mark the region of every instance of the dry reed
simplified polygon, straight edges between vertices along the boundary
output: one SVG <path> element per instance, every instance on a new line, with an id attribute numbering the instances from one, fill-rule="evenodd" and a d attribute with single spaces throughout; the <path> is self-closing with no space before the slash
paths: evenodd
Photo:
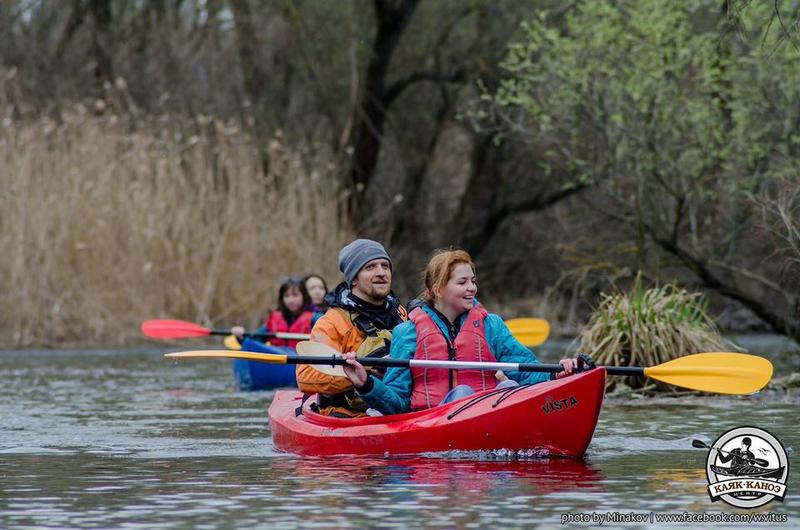
<path id="1" fill-rule="evenodd" d="M 601 295 L 601 301 L 577 340 L 580 344 L 579 351 L 590 354 L 598 364 L 621 366 L 654 366 L 684 355 L 708 351 L 725 351 L 725 343 L 712 319 L 708 316 L 702 294 L 685 291 L 672 284 L 647 288 L 643 287 L 639 275 L 633 287 L 628 293 L 619 292 Z M 627 383 L 635 387 L 641 387 L 644 382 L 640 379 L 628 378 Z M 609 378 L 609 386 L 613 386 L 617 378 Z"/>
<path id="2" fill-rule="evenodd" d="M 47 118 L 25 123 L 5 119 L 0 126 L 0 270 L 0 346 L 63 345 L 116 345 L 141 340 L 137 325 L 144 319 L 162 317 L 183 318 L 208 325 L 255 324 L 267 307 L 273 306 L 280 276 L 315 271 L 336 282 L 336 252 L 351 235 L 342 213 L 343 195 L 332 183 L 336 165 L 321 145 L 292 149 L 277 135 L 261 150 L 255 138 L 233 122 L 224 123 L 202 116 L 193 119 L 164 116 L 133 119 L 114 116 L 97 116 L 80 106 L 57 122 Z M 269 157 L 269 173 L 262 171 L 264 155 Z"/>

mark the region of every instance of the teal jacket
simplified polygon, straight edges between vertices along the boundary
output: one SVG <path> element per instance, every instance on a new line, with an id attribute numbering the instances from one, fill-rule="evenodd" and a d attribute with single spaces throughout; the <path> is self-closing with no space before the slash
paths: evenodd
<path id="1" fill-rule="evenodd" d="M 314 312 L 311 323 L 312 330 L 314 326 L 319 319 L 325 314 L 327 310 L 323 310 L 319 311 L 314 311 Z"/>
<path id="2" fill-rule="evenodd" d="M 368 406 L 385 414 L 396 414 L 410 411 L 413 381 L 410 368 L 389 368 L 382 381 L 370 375 L 371 382 L 364 386 L 369 390 L 360 394 Z M 486 339 L 497 362 L 522 363 L 534 363 L 539 362 L 535 354 L 516 339 L 503 321 L 498 315 L 490 313 L 485 320 Z M 395 327 L 393 331 L 389 357 L 399 359 L 413 359 L 415 353 L 417 336 L 414 323 L 410 320 Z M 513 371 L 504 373 L 510 378 L 522 384 L 532 384 L 549 380 L 550 373 Z M 440 314 L 424 304 L 421 308 L 429 314 L 446 338 L 450 334 L 448 324 L 444 322 Z M 462 325 L 467 316 L 466 312 L 459 317 Z"/>

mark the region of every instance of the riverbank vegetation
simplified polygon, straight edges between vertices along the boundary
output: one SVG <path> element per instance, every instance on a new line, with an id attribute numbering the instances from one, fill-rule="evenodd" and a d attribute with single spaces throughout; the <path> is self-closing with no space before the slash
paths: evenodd
<path id="1" fill-rule="evenodd" d="M 354 234 L 382 240 L 395 258 L 395 288 L 404 299 L 419 291 L 418 273 L 433 249 L 455 245 L 467 249 L 477 259 L 484 302 L 509 316 L 532 315 L 548 318 L 561 333 L 577 333 L 605 292 L 630 289 L 641 270 L 646 285 L 671 285 L 707 295 L 709 313 L 726 330 L 762 330 L 800 338 L 800 108 L 798 15 L 788 3 L 716 2 L 599 1 L 566 5 L 551 0 L 493 1 L 388 0 L 329 2 L 218 0 L 208 2 L 24 1 L 0 2 L 0 191 L 0 330 L 3 346 L 116 343 L 136 340 L 138 321 L 164 315 L 208 324 L 257 323 L 283 275 L 316 271 L 336 282 L 336 251 Z"/>
<path id="2" fill-rule="evenodd" d="M 643 287 L 640 275 L 629 292 L 616 292 L 601 295 L 600 301 L 580 335 L 577 351 L 589 354 L 598 364 L 617 366 L 656 366 L 681 356 L 696 353 L 730 350 L 707 312 L 706 304 L 699 293 L 690 293 L 671 284 L 649 288 Z M 634 388 L 641 387 L 646 381 L 642 378 L 625 378 L 627 385 Z M 621 378 L 610 378 L 608 384 L 614 386 Z"/>
<path id="3" fill-rule="evenodd" d="M 336 265 L 329 259 L 350 236 L 339 210 L 329 207 L 343 201 L 341 193 L 326 181 L 335 167 L 323 148 L 291 151 L 277 134 L 266 147 L 272 160 L 270 173 L 262 173 L 258 145 L 235 123 L 204 118 L 184 119 L 166 115 L 131 118 L 96 114 L 79 106 L 64 113 L 58 121 L 46 117 L 0 129 L 0 165 L 14 171 L 0 171 L 0 215 L 4 229 L 0 233 L 0 246 L 6 250 L 0 264 L 0 320 L 13 345 L 87 343 L 97 341 L 113 344 L 137 338 L 139 323 L 146 318 L 180 315 L 197 322 L 240 321 L 255 325 L 258 313 L 275 302 L 275 277 L 312 270 L 332 275 Z"/>
<path id="4" fill-rule="evenodd" d="M 561 28 L 555 28 L 547 12 L 525 24 L 525 35 L 511 46 L 502 66 L 507 74 L 491 100 L 500 132 L 540 150 L 545 172 L 562 178 L 565 186 L 592 191 L 583 195 L 588 215 L 614 231 L 591 232 L 591 239 L 577 250 L 591 264 L 599 254 L 619 267 L 634 265 L 656 277 L 676 275 L 682 283 L 699 286 L 741 303 L 775 328 L 796 336 L 800 303 L 800 269 L 796 268 L 797 191 L 800 186 L 800 86 L 796 82 L 798 48 L 776 46 L 783 33 L 765 31 L 761 22 L 773 13 L 770 7 L 752 5 L 740 12 L 731 12 L 734 3 L 725 3 L 722 24 L 708 25 L 709 17 L 693 17 L 704 9 L 703 3 L 669 3 L 639 0 L 626 2 L 597 1 L 566 13 Z M 763 204 L 775 219 L 764 222 Z"/>

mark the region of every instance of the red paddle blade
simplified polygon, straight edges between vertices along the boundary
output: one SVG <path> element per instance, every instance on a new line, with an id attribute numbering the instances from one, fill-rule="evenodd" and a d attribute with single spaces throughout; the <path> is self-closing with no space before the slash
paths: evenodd
<path id="1" fill-rule="evenodd" d="M 159 320 L 149 320 L 142 323 L 141 328 L 142 333 L 149 337 L 159 339 L 178 339 L 211 335 L 211 330 L 200 325 L 185 321 L 177 320 L 161 319 Z"/>

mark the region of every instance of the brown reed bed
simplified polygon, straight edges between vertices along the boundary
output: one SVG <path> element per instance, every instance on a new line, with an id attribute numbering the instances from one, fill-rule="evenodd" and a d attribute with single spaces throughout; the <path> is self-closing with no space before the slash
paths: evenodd
<path id="1" fill-rule="evenodd" d="M 590 354 L 598 365 L 629 366 L 654 366 L 682 356 L 696 353 L 729 350 L 712 319 L 708 314 L 705 300 L 701 294 L 689 292 L 672 284 L 647 288 L 643 286 L 641 276 L 637 276 L 636 282 L 628 292 L 619 291 L 602 295 L 600 302 L 576 341 L 579 345 L 578 351 Z M 638 378 L 624 378 L 630 387 L 641 388 L 645 382 Z M 621 378 L 609 378 L 609 388 Z M 659 384 L 653 386 L 661 389 L 669 387 Z"/>
<path id="2" fill-rule="evenodd" d="M 80 107 L 56 120 L 42 118 L 23 123 L 5 119 L 0 126 L 0 326 L 0 347 L 79 345 L 109 346 L 141 341 L 137 325 L 144 319 L 162 317 L 181 318 L 209 325 L 255 324 L 267 306 L 274 306 L 278 280 L 285 275 L 318 272 L 335 281 L 337 249 L 352 235 L 342 212 L 343 194 L 331 184 L 336 167 L 332 156 L 319 144 L 293 148 L 277 134 L 264 146 L 235 122 L 225 123 L 202 116 L 193 118 L 167 116 L 130 118 L 94 114 Z M 264 172 L 264 156 L 269 158 L 269 171 Z"/>

